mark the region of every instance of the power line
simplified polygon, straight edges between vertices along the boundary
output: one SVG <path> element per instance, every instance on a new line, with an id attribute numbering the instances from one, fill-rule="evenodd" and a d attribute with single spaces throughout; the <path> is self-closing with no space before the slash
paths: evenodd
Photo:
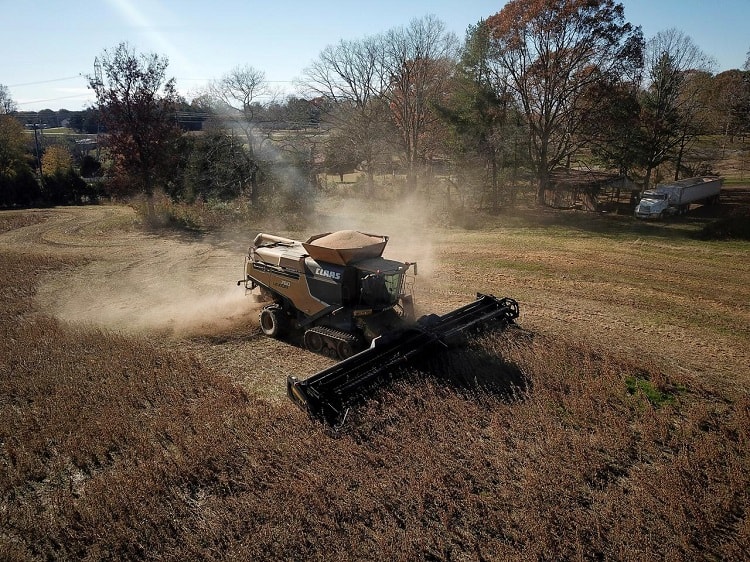
<path id="1" fill-rule="evenodd" d="M 42 84 L 62 81 L 69 80 L 76 78 L 82 77 L 82 74 L 79 73 L 78 75 L 61 78 L 52 79 L 40 81 L 24 83 L 8 85 L 9 88 L 16 87 L 21 87 Z"/>
<path id="2" fill-rule="evenodd" d="M 37 103 L 56 101 L 61 100 L 68 99 L 83 98 L 80 94 L 78 95 L 74 95 L 61 97 L 44 99 L 34 100 L 22 102 L 16 102 L 16 105 L 27 105 Z"/>

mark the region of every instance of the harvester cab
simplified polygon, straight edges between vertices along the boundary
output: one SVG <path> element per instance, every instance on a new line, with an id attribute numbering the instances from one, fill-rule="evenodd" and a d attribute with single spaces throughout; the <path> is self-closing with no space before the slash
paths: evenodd
<path id="1" fill-rule="evenodd" d="M 304 242 L 262 233 L 256 236 L 245 262 L 245 278 L 238 281 L 249 291 L 258 288 L 269 302 L 260 312 L 260 326 L 265 335 L 279 338 L 292 331 L 301 334 L 306 349 L 343 360 L 302 381 L 289 374 L 287 381 L 287 395 L 312 416 L 334 426 L 343 422 L 349 407 L 365 386 L 376 384 L 425 353 L 438 351 L 466 339 L 468 335 L 491 328 L 505 328 L 519 316 L 518 305 L 514 299 L 478 294 L 475 301 L 442 316 L 431 314 L 415 319 L 411 289 L 417 272 L 416 263 L 394 261 L 381 257 L 389 237 L 353 231 L 340 231 L 313 236 Z"/>

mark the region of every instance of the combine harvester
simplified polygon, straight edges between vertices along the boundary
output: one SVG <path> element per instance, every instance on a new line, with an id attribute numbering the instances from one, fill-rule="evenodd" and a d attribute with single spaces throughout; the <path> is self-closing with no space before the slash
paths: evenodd
<path id="1" fill-rule="evenodd" d="M 262 295 L 271 302 L 260 312 L 260 327 L 267 336 L 280 337 L 294 333 L 301 334 L 306 349 L 342 360 L 304 380 L 291 375 L 287 379 L 287 395 L 313 417 L 333 426 L 342 424 L 351 405 L 362 390 L 386 379 L 398 369 L 429 353 L 464 342 L 470 334 L 493 328 L 506 328 L 519 316 L 518 304 L 514 299 L 478 294 L 475 301 L 442 316 L 431 314 L 415 319 L 411 290 L 418 264 L 391 260 L 381 257 L 389 237 L 352 231 L 340 231 L 313 236 L 304 242 L 262 233 L 255 238 L 245 262 L 245 278 L 239 281 L 247 291 L 259 288 Z"/>

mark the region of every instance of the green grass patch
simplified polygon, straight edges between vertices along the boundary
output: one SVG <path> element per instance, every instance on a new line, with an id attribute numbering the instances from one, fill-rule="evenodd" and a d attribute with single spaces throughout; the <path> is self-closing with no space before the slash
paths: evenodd
<path id="1" fill-rule="evenodd" d="M 676 404 L 676 398 L 673 393 L 660 390 L 656 385 L 647 379 L 633 376 L 628 376 L 625 380 L 626 389 L 630 395 L 634 395 L 640 393 L 644 395 L 653 406 L 658 407 L 669 405 L 671 406 Z"/>

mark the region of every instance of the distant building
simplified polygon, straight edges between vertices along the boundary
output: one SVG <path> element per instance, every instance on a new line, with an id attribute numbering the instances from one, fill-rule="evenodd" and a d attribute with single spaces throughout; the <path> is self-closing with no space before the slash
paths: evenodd
<path id="1" fill-rule="evenodd" d="M 608 211 L 616 209 L 623 195 L 629 198 L 632 191 L 638 189 L 637 185 L 626 176 L 600 171 L 559 168 L 552 171 L 549 187 L 545 193 L 545 204 L 553 208 L 570 209 L 582 209 L 592 211 Z"/>

